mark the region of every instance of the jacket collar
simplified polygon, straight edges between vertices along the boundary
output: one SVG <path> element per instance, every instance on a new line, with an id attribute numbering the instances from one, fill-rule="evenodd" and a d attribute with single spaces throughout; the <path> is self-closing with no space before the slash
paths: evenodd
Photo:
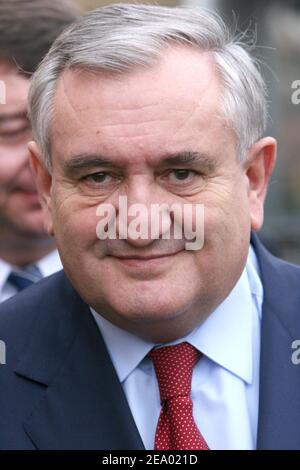
<path id="1" fill-rule="evenodd" d="M 262 316 L 260 371 L 260 381 L 258 435 L 257 445 L 258 449 L 300 449 L 300 434 L 298 429 L 300 421 L 300 367 L 292 363 L 292 342 L 296 339 L 300 339 L 300 269 L 276 258 L 269 253 L 258 240 L 257 236 L 253 234 L 251 240 L 257 254 L 264 290 L 264 298 Z"/>
<path id="2" fill-rule="evenodd" d="M 143 445 L 132 416 L 123 391 L 115 372 L 103 341 L 87 306 L 75 291 L 63 272 L 55 276 L 56 281 L 48 293 L 46 310 L 38 313 L 31 337 L 15 373 L 42 385 L 43 394 L 39 403 L 30 409 L 23 427 L 38 449 L 142 449 Z M 264 290 L 261 343 L 259 415 L 257 449 L 300 449 L 300 435 L 298 428 L 300 421 L 300 378 L 299 367 L 292 362 L 292 342 L 300 337 L 300 269 L 279 260 L 266 251 L 254 233 L 251 240 L 257 256 Z"/>
<path id="3" fill-rule="evenodd" d="M 142 449 L 143 445 L 133 419 L 122 388 L 117 377 L 98 329 L 88 307 L 77 294 L 64 274 L 57 275 L 57 280 L 52 296 L 50 290 L 46 311 L 40 312 L 25 354 L 15 370 L 17 374 L 44 385 L 40 402 L 29 413 L 24 423 L 24 429 L 38 449 Z"/>

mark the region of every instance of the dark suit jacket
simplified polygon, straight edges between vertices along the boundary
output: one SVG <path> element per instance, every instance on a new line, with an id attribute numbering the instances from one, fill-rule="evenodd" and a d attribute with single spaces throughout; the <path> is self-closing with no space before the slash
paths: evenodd
<path id="1" fill-rule="evenodd" d="M 87 306 L 78 295 L 62 271 L 29 288 L 0 306 L 0 339 L 5 341 L 7 349 L 7 365 L 0 365 L 0 449 L 143 449 L 143 445 L 123 392 L 96 324 Z M 300 269 L 277 259 L 268 253 L 254 235 L 252 241 L 258 258 L 264 290 L 260 369 L 260 382 L 258 444 L 258 449 L 300 449 L 300 367 L 291 362 L 293 340 L 300 339 Z"/>

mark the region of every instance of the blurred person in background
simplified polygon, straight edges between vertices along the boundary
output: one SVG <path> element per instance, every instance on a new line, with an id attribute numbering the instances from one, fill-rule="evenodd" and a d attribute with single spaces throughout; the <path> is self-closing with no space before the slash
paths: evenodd
<path id="1" fill-rule="evenodd" d="M 32 74 L 56 38 L 64 28 L 80 16 L 80 8 L 74 3 L 67 0 L 0 0 L 0 78 L 5 95 L 0 103 L 0 302 L 10 297 L 42 277 L 49 275 L 61 268 L 61 263 L 53 240 L 47 233 L 44 227 L 43 216 L 38 196 L 30 169 L 27 144 L 31 137 L 31 130 L 27 115 L 27 96 Z"/>

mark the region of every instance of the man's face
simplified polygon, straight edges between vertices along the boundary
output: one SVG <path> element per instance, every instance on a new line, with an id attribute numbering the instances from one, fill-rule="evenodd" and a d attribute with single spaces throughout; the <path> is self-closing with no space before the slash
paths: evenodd
<path id="1" fill-rule="evenodd" d="M 53 163 L 52 181 L 36 161 L 39 185 L 47 205 L 49 229 L 54 233 L 66 271 L 82 297 L 97 311 L 117 325 L 139 335 L 162 341 L 185 334 L 204 320 L 229 293 L 242 273 L 248 252 L 251 224 L 255 229 L 261 224 L 261 202 L 255 194 L 259 172 L 249 176 L 246 169 L 239 163 L 236 153 L 236 139 L 221 113 L 222 89 L 210 55 L 186 49 L 176 48 L 167 51 L 162 62 L 150 69 L 115 77 L 97 73 L 66 71 L 61 78 L 56 97 L 56 110 L 51 131 L 51 144 Z M 108 202 L 117 208 L 119 196 L 127 196 L 129 205 L 140 202 L 149 208 L 152 203 L 203 204 L 205 208 L 205 240 L 203 249 L 194 251 L 184 249 L 184 241 L 155 239 L 99 240 L 96 235 L 97 205 Z M 188 163 L 177 156 L 196 154 L 196 160 Z M 38 154 L 36 147 L 31 144 L 32 152 Z"/>
<path id="2" fill-rule="evenodd" d="M 26 102 L 30 83 L 28 79 L 21 75 L 16 68 L 5 63 L 0 63 L 0 79 L 4 82 L 6 90 L 6 104 L 0 104 L 0 224 L 1 230 L 5 229 L 9 232 L 16 233 L 26 236 L 37 236 L 41 233 L 46 234 L 43 225 L 43 216 L 32 174 L 29 165 L 29 153 L 27 144 L 31 137 L 31 131 L 27 116 L 27 106 Z"/>

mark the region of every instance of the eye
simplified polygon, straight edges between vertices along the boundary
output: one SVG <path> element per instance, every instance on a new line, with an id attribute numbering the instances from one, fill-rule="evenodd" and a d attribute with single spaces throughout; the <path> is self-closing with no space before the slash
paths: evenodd
<path id="1" fill-rule="evenodd" d="M 108 173 L 104 172 L 96 172 L 98 173 L 91 174 L 84 177 L 85 180 L 88 181 L 95 183 L 100 183 L 109 182 L 112 180 L 112 176 Z"/>
<path id="2" fill-rule="evenodd" d="M 196 176 L 196 172 L 192 170 L 186 169 L 177 169 L 175 170 L 171 170 L 169 173 L 169 178 L 174 181 L 189 181 L 195 177 Z"/>
<path id="3" fill-rule="evenodd" d="M 5 141 L 16 140 L 25 136 L 30 132 L 30 128 L 28 127 L 24 127 L 22 128 L 13 130 L 9 130 L 5 131 L 6 130 L 0 131 L 0 136 L 1 140 Z"/>
<path id="4" fill-rule="evenodd" d="M 114 187 L 119 183 L 120 179 L 121 178 L 117 175 L 113 174 L 110 172 L 102 171 L 100 171 L 87 175 L 80 178 L 81 183 L 84 183 L 87 187 L 106 190 L 110 189 Z"/>

